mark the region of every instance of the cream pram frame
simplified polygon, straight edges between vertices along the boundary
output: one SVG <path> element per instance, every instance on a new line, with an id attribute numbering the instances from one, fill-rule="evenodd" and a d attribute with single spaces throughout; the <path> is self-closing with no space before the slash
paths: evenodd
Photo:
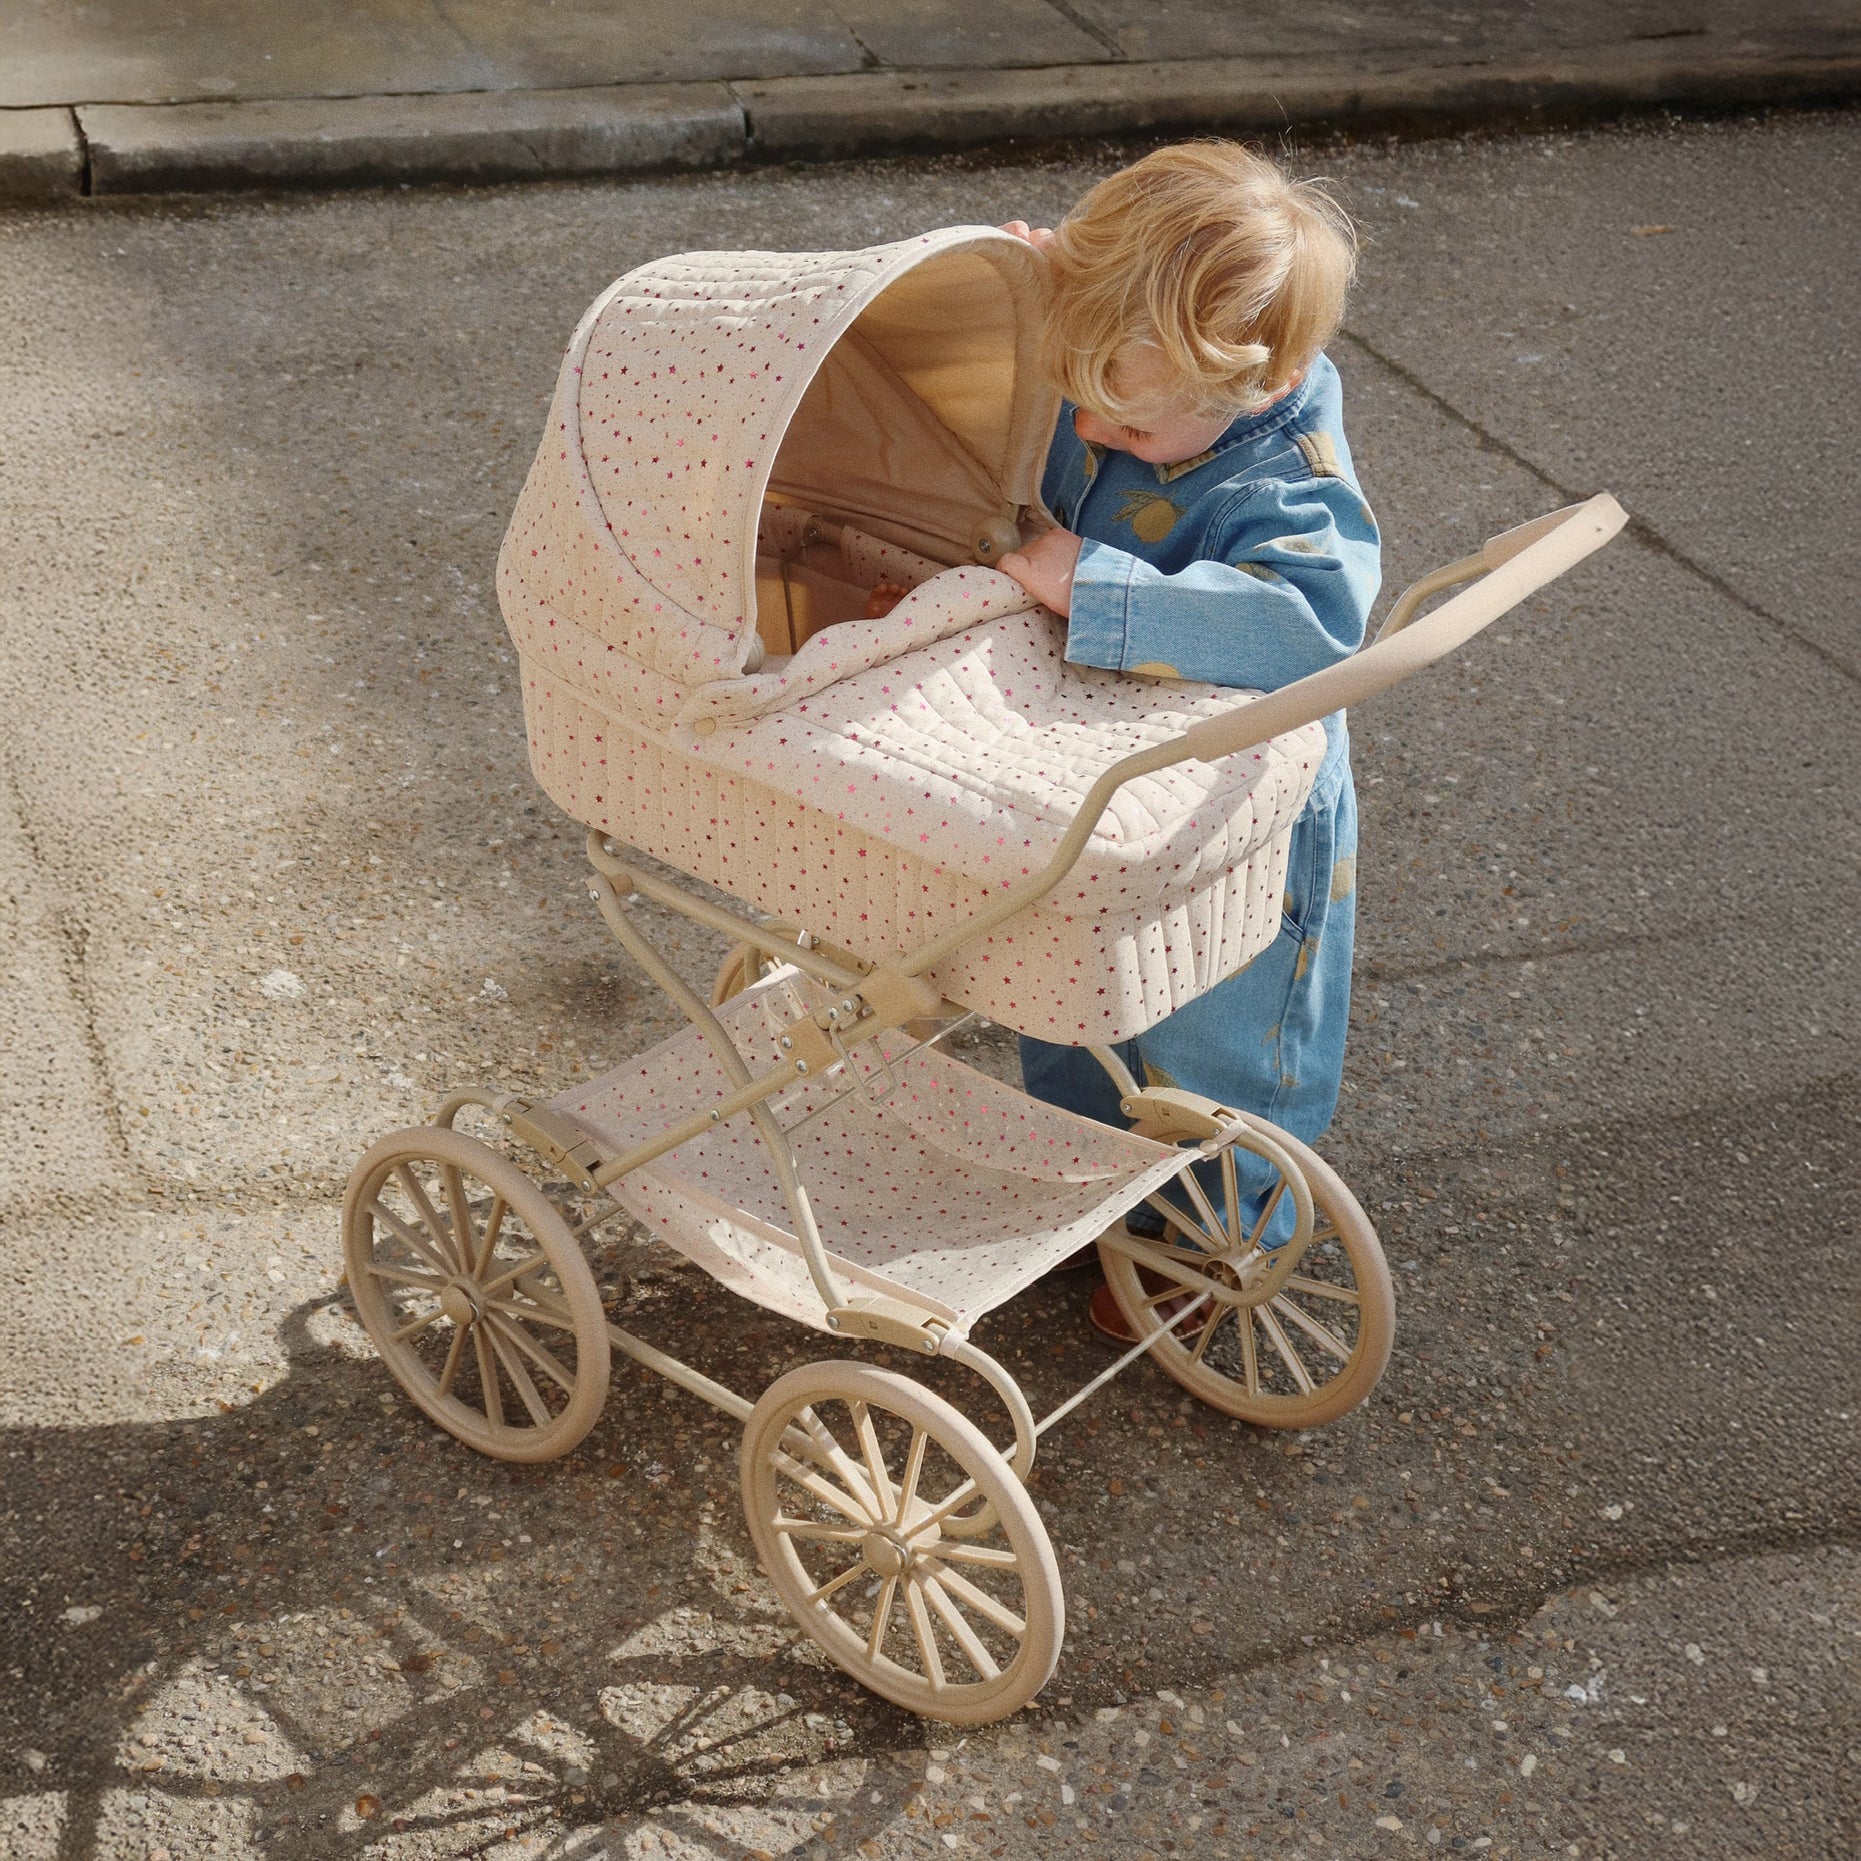
<path id="1" fill-rule="evenodd" d="M 1291 1135 L 1246 1112 L 1130 1079 L 1107 1043 L 1084 1040 L 1113 1074 L 1133 1129 L 1116 1132 L 1041 1105 L 950 1057 L 943 1045 L 976 1011 L 955 989 L 963 950 L 1024 922 L 1072 878 L 1119 795 L 1146 778 L 1254 754 L 1442 658 L 1615 535 L 1625 516 L 1607 494 L 1508 532 L 1405 592 L 1370 648 L 1273 694 L 1236 702 L 1107 763 L 1027 874 L 905 948 L 841 948 L 797 922 L 749 921 L 660 877 L 590 821 L 591 896 L 619 942 L 691 1023 L 657 1048 L 541 1103 L 506 1092 L 461 1090 L 425 1125 L 386 1136 L 357 1165 L 343 1210 L 346 1279 L 355 1308 L 391 1372 L 422 1411 L 470 1447 L 509 1460 L 542 1462 L 570 1451 L 601 1415 L 615 1349 L 743 1422 L 742 1487 L 750 1536 L 777 1592 L 802 1629 L 847 1673 L 908 1710 L 963 1724 L 1002 1717 L 1032 1699 L 1055 1669 L 1065 1627 L 1054 1548 L 1025 1486 L 1041 1436 L 1142 1355 L 1222 1412 L 1271 1427 L 1318 1425 L 1364 1400 L 1388 1361 L 1394 1294 L 1373 1227 L 1334 1171 Z M 780 1377 L 753 1402 L 613 1321 L 581 1246 L 598 1225 L 628 1215 L 750 1300 L 836 1337 L 964 1365 L 1005 1408 L 1013 1441 L 1005 1448 L 917 1378 L 861 1360 L 824 1360 Z M 1020 524 L 1044 522 L 1026 472 L 1045 435 L 1025 375 L 1025 305 L 1011 289 L 985 337 L 1007 361 L 1008 440 L 966 507 L 960 481 L 944 514 L 911 531 L 823 479 L 790 524 L 800 542 L 901 548 L 930 562 L 990 561 Z M 970 1338 L 973 1325 L 1062 1259 L 1093 1241 L 1137 1344 L 1040 1419 L 1011 1372 Z M 723 935 L 736 947 L 708 1001 L 650 943 L 627 905 L 637 897 Z M 1279 1176 L 1263 1212 L 1242 1214 L 1235 1151 L 1265 1158 Z M 1160 1242 L 1131 1235 L 1122 1218 L 1143 1201 L 1170 1223 Z M 1283 1248 L 1259 1245 L 1283 1198 L 1297 1219 Z M 493 1144 L 453 1128 L 468 1109 L 488 1117 Z M 802 382 L 764 439 L 777 446 L 807 384 Z M 766 483 L 745 484 L 749 524 L 762 523 Z M 746 644 L 722 674 L 738 681 L 754 654 Z M 1000 254 L 971 232 L 957 255 Z M 1461 589 L 1421 620 L 1424 601 Z"/>

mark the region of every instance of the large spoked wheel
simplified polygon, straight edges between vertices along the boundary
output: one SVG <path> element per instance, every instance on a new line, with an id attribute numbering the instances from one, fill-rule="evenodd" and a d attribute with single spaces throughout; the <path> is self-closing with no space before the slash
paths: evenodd
<path id="1" fill-rule="evenodd" d="M 358 1314 L 391 1373 L 423 1412 L 467 1445 L 495 1458 L 535 1463 L 560 1457 L 583 1438 L 600 1414 L 608 1386 L 610 1350 L 597 1286 L 563 1218 L 513 1161 L 452 1129 L 418 1126 L 381 1139 L 358 1164 L 344 1201 L 343 1232 L 348 1286 Z"/>
<path id="2" fill-rule="evenodd" d="M 1394 1294 L 1387 1263 L 1370 1220 L 1330 1166 L 1291 1135 L 1275 1128 L 1271 1137 L 1305 1176 L 1315 1212 L 1311 1240 L 1302 1254 L 1264 1252 L 1257 1243 L 1287 1187 L 1283 1179 L 1250 1227 L 1237 1218 L 1242 1207 L 1232 1146 L 1221 1153 L 1222 1198 L 1192 1191 L 1196 1214 L 1167 1209 L 1172 1225 L 1161 1242 L 1101 1241 L 1101 1265 L 1125 1321 L 1143 1337 L 1202 1294 L 1209 1300 L 1151 1348 L 1157 1365 L 1209 1406 L 1261 1426 L 1296 1429 L 1329 1423 L 1365 1400 L 1386 1367 L 1394 1335 Z"/>
<path id="3" fill-rule="evenodd" d="M 948 1403 L 908 1377 L 856 1362 L 827 1360 L 790 1372 L 769 1386 L 749 1417 L 740 1461 L 749 1531 L 763 1565 L 795 1620 L 840 1667 L 871 1690 L 917 1714 L 962 1725 L 1005 1718 L 1035 1696 L 1056 1666 L 1065 1625 L 1061 1580 L 1051 1541 L 1027 1492 L 981 1432 Z M 945 1523 L 981 1496 L 995 1514 L 987 1529 L 959 1540 L 944 1535 Z"/>

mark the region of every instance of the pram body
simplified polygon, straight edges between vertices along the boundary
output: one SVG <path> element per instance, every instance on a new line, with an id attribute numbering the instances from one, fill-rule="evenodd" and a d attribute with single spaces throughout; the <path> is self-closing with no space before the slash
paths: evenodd
<path id="1" fill-rule="evenodd" d="M 629 273 L 577 329 L 500 561 L 500 597 L 520 658 L 534 772 L 557 803 L 589 828 L 594 898 L 621 943 L 688 1014 L 688 1031 L 542 1105 L 509 1094 L 456 1093 L 431 1126 L 382 1139 L 359 1164 L 344 1211 L 348 1279 L 359 1313 L 397 1377 L 433 1419 L 484 1452 L 533 1461 L 566 1452 L 595 1422 L 616 1347 L 743 1419 L 745 1510 L 763 1564 L 802 1627 L 857 1679 L 918 1712 L 961 1721 L 998 1717 L 1032 1698 L 1056 1662 L 1064 1623 L 1057 1564 L 1024 1485 L 1039 1433 L 1145 1351 L 1204 1401 L 1264 1425 L 1312 1426 L 1360 1402 L 1388 1358 L 1394 1303 L 1375 1232 L 1339 1179 L 1302 1144 L 1247 1113 L 1131 1080 L 1110 1051 L 1246 963 L 1278 934 L 1288 835 L 1323 755 L 1322 717 L 1434 660 L 1615 533 L 1623 517 L 1606 496 L 1512 532 L 1405 594 L 1374 649 L 1272 696 L 1087 671 L 1064 663 L 1064 625 L 988 564 L 1044 524 L 1038 471 L 1057 405 L 1032 364 L 1042 262 L 1021 241 L 965 227 L 854 254 L 690 254 Z M 468 1105 L 488 1111 L 572 1192 L 603 1195 L 744 1297 L 819 1330 L 961 1362 L 992 1386 L 1014 1426 L 1007 1452 L 915 1379 L 852 1360 L 809 1365 L 748 1402 L 610 1321 L 577 1242 L 555 1203 L 504 1153 L 450 1128 Z M 1042 1421 L 970 1330 L 1042 1272 L 1094 1239 L 1138 1346 Z M 1043 1106 L 948 1056 L 938 1042 L 973 1015 L 1100 1054 L 1134 1124 L 1118 1132 Z M 625 907 L 636 893 L 742 942 L 708 1002 L 647 941 Z M 654 875 L 627 847 L 719 887 L 766 917 L 748 921 Z M 1267 1158 L 1280 1178 L 1264 1212 L 1242 1207 L 1235 1150 Z M 1131 1235 L 1120 1218 L 1147 1200 L 1171 1221 L 1161 1243 Z M 1282 1196 L 1297 1216 L 1286 1247 L 1258 1244 Z M 910 590 L 884 618 L 862 617 L 875 582 Z M 1422 599 L 1479 576 L 1480 583 L 1410 627 Z"/>
<path id="2" fill-rule="evenodd" d="M 631 273 L 591 309 L 570 345 L 542 447 L 500 558 L 500 595 L 520 653 L 534 771 L 555 800 L 577 819 L 853 951 L 898 952 L 972 919 L 987 897 L 1041 861 L 1109 763 L 1246 702 L 1251 694 L 1066 667 L 1063 625 L 1003 576 L 975 567 L 1039 510 L 1039 470 L 1057 406 L 1028 353 L 1042 261 L 1022 242 L 988 230 L 956 229 L 871 252 L 793 260 L 754 254 L 691 254 Z M 1022 1032 L 1073 1044 L 1124 1040 L 1240 966 L 1277 935 L 1287 836 L 1323 752 L 1315 724 L 1216 765 L 1174 764 L 1128 785 L 1089 837 L 1067 886 L 983 937 L 964 939 L 928 977 L 945 997 Z M 878 580 L 920 585 L 884 620 L 857 618 Z"/>

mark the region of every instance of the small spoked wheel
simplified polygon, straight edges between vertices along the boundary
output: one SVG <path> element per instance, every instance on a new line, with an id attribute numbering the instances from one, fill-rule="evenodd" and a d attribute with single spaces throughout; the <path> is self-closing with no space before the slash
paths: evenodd
<path id="1" fill-rule="evenodd" d="M 381 1139 L 358 1164 L 344 1201 L 343 1234 L 348 1286 L 359 1316 L 391 1373 L 421 1410 L 467 1445 L 496 1458 L 529 1462 L 552 1460 L 578 1444 L 599 1416 L 607 1393 L 610 1350 L 598 1289 L 567 1225 L 548 1199 L 509 1158 L 471 1138 L 443 1127 L 415 1127 Z"/>
<path id="2" fill-rule="evenodd" d="M 962 1725 L 1004 1718 L 1034 1697 L 1056 1666 L 1065 1625 L 1061 1580 L 1050 1539 L 1029 1496 L 1003 1457 L 960 1411 L 910 1378 L 853 1361 L 826 1361 L 789 1372 L 769 1387 L 748 1419 L 740 1464 L 749 1531 L 763 1565 L 799 1626 L 844 1670 L 874 1692 L 918 1714 Z M 944 1533 L 945 1521 L 972 1511 L 979 1495 L 994 1513 L 986 1529 L 957 1539 Z"/>
<path id="3" fill-rule="evenodd" d="M 1336 1173 L 1305 1145 L 1276 1128 L 1271 1138 L 1301 1171 L 1312 1196 L 1314 1222 L 1310 1241 L 1302 1254 L 1264 1251 L 1257 1244 L 1287 1187 L 1283 1180 L 1250 1223 L 1243 1218 L 1233 1147 L 1221 1151 L 1221 1203 L 1184 1179 L 1196 1212 L 1167 1208 L 1171 1226 L 1161 1242 L 1101 1241 L 1101 1264 L 1125 1322 L 1143 1337 L 1199 1297 L 1207 1300 L 1151 1348 L 1158 1366 L 1209 1406 L 1261 1426 L 1296 1429 L 1322 1425 L 1348 1412 L 1370 1394 L 1388 1361 L 1394 1334 L 1394 1295 L 1388 1266 L 1371 1222 Z"/>

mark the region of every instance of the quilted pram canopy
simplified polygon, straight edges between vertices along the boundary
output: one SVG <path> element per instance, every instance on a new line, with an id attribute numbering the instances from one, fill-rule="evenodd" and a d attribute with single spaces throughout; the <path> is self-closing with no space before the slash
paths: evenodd
<path id="1" fill-rule="evenodd" d="M 587 625 L 606 643 L 687 689 L 755 665 L 758 533 L 768 503 L 844 523 L 943 567 L 1011 547 L 1023 508 L 1038 512 L 1038 477 L 1058 404 L 1035 364 L 1042 261 L 1024 242 L 989 227 L 957 227 L 862 251 L 822 254 L 703 252 L 670 256 L 626 274 L 589 309 L 571 343 L 542 446 L 503 552 L 505 603 L 540 602 Z"/>

